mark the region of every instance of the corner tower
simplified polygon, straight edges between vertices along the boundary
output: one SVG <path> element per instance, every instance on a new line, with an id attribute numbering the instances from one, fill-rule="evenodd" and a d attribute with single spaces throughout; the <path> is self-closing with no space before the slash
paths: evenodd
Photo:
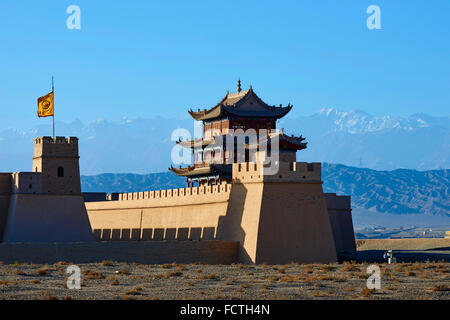
<path id="1" fill-rule="evenodd" d="M 64 138 L 66 137 L 57 137 L 54 139 L 50 137 L 38 137 L 34 141 L 33 172 L 37 172 L 42 174 L 42 194 L 48 194 L 71 195 L 81 195 L 78 143 L 78 138 L 74 137 Z"/>
<path id="2" fill-rule="evenodd" d="M 92 231 L 81 191 L 78 146 L 78 138 L 72 137 L 68 138 L 62 137 L 38 137 L 34 141 L 33 172 L 20 172 L 11 174 L 11 186 L 9 206 L 6 225 L 2 242 L 89 242 L 93 241 Z"/>

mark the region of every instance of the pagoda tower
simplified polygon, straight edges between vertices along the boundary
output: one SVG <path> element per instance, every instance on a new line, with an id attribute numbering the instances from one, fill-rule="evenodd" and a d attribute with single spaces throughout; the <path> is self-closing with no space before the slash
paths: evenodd
<path id="1" fill-rule="evenodd" d="M 169 170 L 180 176 L 187 177 L 187 186 L 194 186 L 195 181 L 200 185 L 212 185 L 219 184 L 223 181 L 231 182 L 232 176 L 232 163 L 253 162 L 250 150 L 259 151 L 259 146 L 262 140 L 270 146 L 270 142 L 276 137 L 278 141 L 280 161 L 296 162 L 296 152 L 306 148 L 307 144 L 302 136 L 298 137 L 285 135 L 284 130 L 277 131 L 276 121 L 282 118 L 292 109 L 293 105 L 281 106 L 270 106 L 257 96 L 250 84 L 249 90 L 241 91 L 241 83 L 239 79 L 236 94 L 227 92 L 224 98 L 212 108 L 197 111 L 189 110 L 189 113 L 195 121 L 202 121 L 203 127 L 203 138 L 177 142 L 181 147 L 192 148 L 193 164 L 187 167 L 175 168 L 171 166 Z M 256 144 L 249 141 L 248 137 L 240 145 L 236 136 L 238 132 L 244 133 L 250 130 L 256 134 Z M 238 152 L 243 149 L 242 155 Z M 234 141 L 230 144 L 226 141 Z"/>

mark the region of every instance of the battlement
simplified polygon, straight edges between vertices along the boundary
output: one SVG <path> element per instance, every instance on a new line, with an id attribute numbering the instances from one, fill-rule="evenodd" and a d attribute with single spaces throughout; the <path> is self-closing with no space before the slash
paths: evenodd
<path id="1" fill-rule="evenodd" d="M 233 164 L 232 171 L 233 182 L 236 183 L 259 182 L 321 182 L 321 163 L 293 162 L 276 161 L 273 168 L 259 163 L 250 162 Z"/>
<path id="2" fill-rule="evenodd" d="M 204 186 L 185 188 L 171 189 L 151 191 L 128 193 L 121 193 L 115 194 L 114 193 L 115 197 L 108 196 L 105 198 L 109 201 L 116 201 L 113 199 L 117 199 L 118 201 L 127 200 L 139 200 L 150 199 L 171 198 L 186 197 L 202 195 L 208 195 L 208 196 L 216 194 L 227 193 L 231 192 L 231 184 L 223 183 L 219 185 L 208 186 Z"/>
<path id="3" fill-rule="evenodd" d="M 36 173 L 42 173 L 42 192 L 46 194 L 81 194 L 81 189 L 79 167 L 79 157 L 78 138 L 74 137 L 64 138 L 66 137 L 57 137 L 53 138 L 46 136 L 34 139 L 33 167 L 32 171 Z"/>
<path id="4" fill-rule="evenodd" d="M 42 136 L 44 137 L 41 137 L 34 139 L 34 144 L 74 144 L 78 145 L 78 138 L 76 137 L 67 137 L 69 138 L 63 137 L 56 137 L 53 139 L 52 137 L 46 136 Z"/>
<path id="5" fill-rule="evenodd" d="M 12 174 L 12 194 L 38 194 L 42 193 L 42 173 L 26 172 L 16 172 Z"/>
<path id="6" fill-rule="evenodd" d="M 34 153 L 33 160 L 42 157 L 49 157 L 72 158 L 79 158 L 78 151 L 78 138 L 74 137 L 64 138 L 66 137 L 56 137 L 53 139 L 52 137 L 45 136 L 34 139 Z"/>
<path id="7" fill-rule="evenodd" d="M 350 196 L 336 195 L 336 193 L 324 193 L 325 199 L 327 204 L 327 208 L 339 211 L 343 211 L 345 212 L 350 210 L 351 212 L 351 200 Z"/>

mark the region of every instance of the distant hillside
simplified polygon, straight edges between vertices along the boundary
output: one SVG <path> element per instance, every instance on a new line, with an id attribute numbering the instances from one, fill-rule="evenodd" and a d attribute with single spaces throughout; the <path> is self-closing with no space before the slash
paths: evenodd
<path id="1" fill-rule="evenodd" d="M 149 191 L 163 189 L 180 188 L 185 187 L 186 182 L 185 178 L 178 177 L 173 172 L 165 172 L 161 173 L 153 173 L 144 175 L 134 174 L 103 174 L 92 176 L 82 176 L 81 179 L 83 192 L 106 192 L 108 193 L 117 192 L 121 193 L 130 192 Z"/>
<path id="2" fill-rule="evenodd" d="M 352 208 L 371 212 L 397 214 L 395 215 L 416 214 L 437 215 L 450 217 L 450 199 L 449 195 L 450 179 L 450 173 L 448 169 L 439 170 L 421 171 L 402 169 L 391 171 L 379 171 L 325 163 L 323 169 L 324 191 L 340 194 L 347 194 L 352 196 Z M 154 173 L 145 175 L 131 174 L 104 174 L 93 176 L 82 176 L 82 187 L 85 192 L 101 191 L 106 192 L 132 192 L 184 187 L 185 179 L 181 178 L 170 172 Z"/>
<path id="3" fill-rule="evenodd" d="M 324 191 L 352 195 L 352 207 L 378 212 L 396 214 L 413 214 L 420 213 L 430 215 L 442 215 L 450 217 L 450 199 L 449 195 L 450 181 L 450 170 L 446 169 L 438 170 L 421 171 L 405 169 L 399 169 L 392 171 L 379 171 L 333 164 L 324 164 L 323 169 Z"/>
<path id="4" fill-rule="evenodd" d="M 399 168 L 425 170 L 450 168 L 450 117 L 435 117 L 423 114 L 412 115 L 408 117 L 385 116 L 381 117 L 373 116 L 361 111 L 344 111 L 328 108 L 311 115 L 299 116 L 288 115 L 277 122 L 277 128 L 284 128 L 287 134 L 303 135 L 308 143 L 308 148 L 298 153 L 298 161 L 338 163 L 378 170 L 393 170 Z M 194 135 L 194 122 L 186 113 L 177 115 L 185 118 L 124 119 L 120 121 L 109 121 L 101 119 L 88 123 L 83 123 L 79 120 L 68 123 L 56 121 L 58 136 L 77 136 L 80 140 L 80 167 L 83 174 L 93 175 L 105 172 L 127 172 L 144 173 L 165 171 L 172 164 L 171 152 L 176 142 L 170 138 L 176 128 L 185 128 Z M 42 125 L 24 131 L 18 128 L 0 128 L 0 172 L 26 171 L 30 169 L 33 150 L 33 139 L 38 136 L 51 134 L 52 130 L 49 125 Z"/>

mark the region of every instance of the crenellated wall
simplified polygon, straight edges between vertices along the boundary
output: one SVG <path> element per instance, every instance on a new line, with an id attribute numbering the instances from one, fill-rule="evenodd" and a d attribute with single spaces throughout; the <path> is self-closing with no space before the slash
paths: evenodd
<path id="1" fill-rule="evenodd" d="M 92 228 L 94 232 L 94 237 L 98 240 L 185 240 L 215 239 L 218 225 L 218 216 L 225 215 L 232 185 L 224 183 L 220 185 L 141 192 L 118 194 L 118 201 L 113 200 L 98 202 L 85 202 Z"/>
<path id="2" fill-rule="evenodd" d="M 0 238 L 5 242 L 89 242 L 94 238 L 98 241 L 200 240 L 217 240 L 239 244 L 237 261 L 248 263 L 260 263 L 281 264 L 293 262 L 307 263 L 320 262 L 325 263 L 337 261 L 337 251 L 352 249 L 353 229 L 351 218 L 350 198 L 322 193 L 321 163 L 276 161 L 274 169 L 259 163 L 238 163 L 232 165 L 232 183 L 223 183 L 219 185 L 129 193 L 119 193 L 108 195 L 102 193 L 81 194 L 78 155 L 78 138 L 42 137 L 36 139 L 33 161 L 33 173 L 0 173 Z M 234 256 L 235 249 L 227 251 Z M 287 155 L 284 160 L 293 158 Z"/>
<path id="3" fill-rule="evenodd" d="M 34 139 L 33 172 L 21 172 L 0 174 L 0 239 L 4 242 L 62 242 L 81 241 L 85 242 L 94 241 L 81 191 L 80 176 L 79 170 L 78 139 L 74 137 L 67 138 L 63 137 L 42 137 Z"/>
<path id="4" fill-rule="evenodd" d="M 293 162 L 295 163 L 279 162 L 277 175 L 264 175 L 265 169 L 262 164 L 250 163 L 233 164 L 233 176 L 232 183 L 219 185 L 121 194 L 115 195 L 119 200 L 85 202 L 95 239 L 104 241 L 113 240 L 119 241 L 140 240 L 185 240 L 212 239 L 240 242 L 239 261 L 249 263 L 288 263 L 293 261 L 302 262 L 331 262 L 337 260 L 336 249 L 325 199 L 322 188 L 321 163 Z"/>
<path id="5" fill-rule="evenodd" d="M 34 173 L 45 172 L 45 175 L 42 176 L 42 192 L 47 194 L 76 195 L 81 195 L 81 189 L 79 163 L 78 138 L 74 137 L 64 138 L 66 137 L 39 137 L 34 140 L 33 169 Z"/>
<path id="6" fill-rule="evenodd" d="M 254 182 L 299 182 L 303 183 L 314 182 L 321 182 L 321 163 L 293 162 L 276 161 L 272 169 L 260 163 L 254 163 L 250 162 L 234 164 L 232 171 L 233 182 L 251 183 Z M 271 174 L 271 172 L 276 170 L 277 174 Z"/>

